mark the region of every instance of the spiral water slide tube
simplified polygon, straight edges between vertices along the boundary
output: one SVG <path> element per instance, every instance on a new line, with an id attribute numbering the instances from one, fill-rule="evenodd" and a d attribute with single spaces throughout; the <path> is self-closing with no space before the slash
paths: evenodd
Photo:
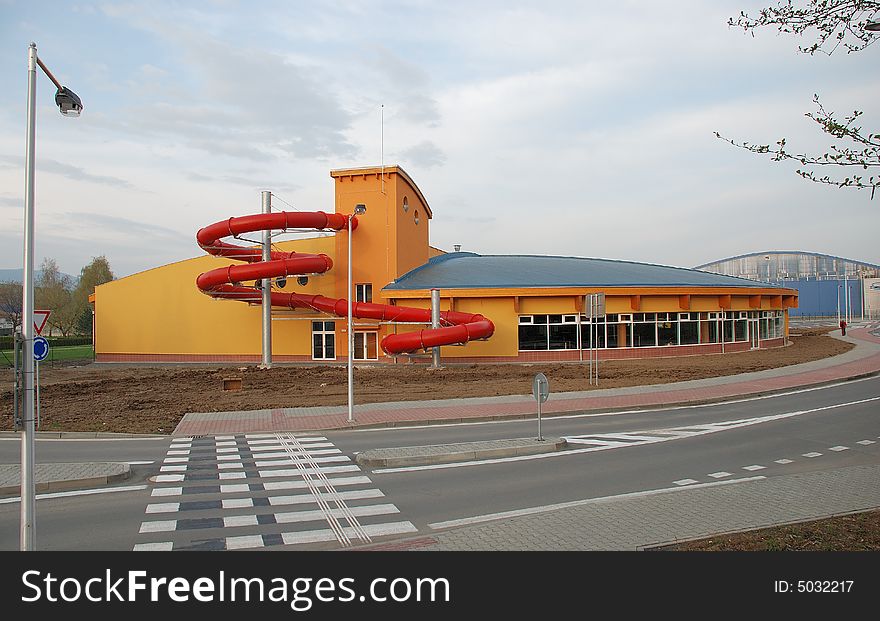
<path id="1" fill-rule="evenodd" d="M 196 235 L 199 246 L 209 254 L 241 261 L 247 264 L 213 269 L 198 276 L 196 284 L 202 292 L 212 297 L 262 304 L 262 292 L 259 286 L 243 286 L 241 282 L 282 277 L 324 273 L 332 268 L 332 261 L 327 255 L 272 251 L 270 261 L 262 261 L 262 248 L 241 246 L 221 241 L 225 237 L 232 237 L 264 230 L 312 229 L 340 231 L 347 228 L 350 217 L 353 232 L 357 227 L 357 217 L 337 213 L 311 212 L 282 212 L 230 218 L 200 229 Z M 494 324 L 482 315 L 443 310 L 440 314 L 441 327 L 385 336 L 381 343 L 382 350 L 389 355 L 405 354 L 442 345 L 463 344 L 471 340 L 488 338 L 494 333 Z M 431 310 L 362 302 L 352 302 L 352 317 L 392 322 L 431 323 Z M 271 300 L 272 307 L 304 308 L 339 317 L 348 317 L 348 300 L 322 296 L 272 291 Z"/>

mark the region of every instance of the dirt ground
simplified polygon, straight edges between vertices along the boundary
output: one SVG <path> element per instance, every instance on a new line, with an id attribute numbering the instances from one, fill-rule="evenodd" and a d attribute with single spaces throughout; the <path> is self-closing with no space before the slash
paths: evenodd
<path id="1" fill-rule="evenodd" d="M 875 510 L 854 514 L 777 527 L 761 529 L 736 534 L 715 536 L 695 541 L 656 548 L 652 550 L 671 551 L 873 551 L 880 550 L 880 511 Z"/>
<path id="2" fill-rule="evenodd" d="M 176 366 L 154 367 L 86 364 L 42 368 L 40 378 L 41 430 L 171 433 L 185 413 L 347 404 L 347 370 L 344 363 L 336 365 L 285 365 L 266 370 L 253 367 L 188 367 Z M 545 373 L 553 392 L 589 390 L 586 363 L 539 363 L 529 364 L 455 365 L 432 371 L 424 363 L 355 366 L 356 403 L 522 394 L 530 394 L 534 374 Z M 833 356 L 849 350 L 852 345 L 824 335 L 829 329 L 806 329 L 793 333 L 790 347 L 723 355 L 709 355 L 646 360 L 608 361 L 601 364 L 600 389 L 673 382 L 757 371 Z M 7 370 L 0 385 L 0 430 L 12 430 L 12 370 Z M 227 377 L 241 377 L 242 390 L 223 391 L 222 380 Z"/>

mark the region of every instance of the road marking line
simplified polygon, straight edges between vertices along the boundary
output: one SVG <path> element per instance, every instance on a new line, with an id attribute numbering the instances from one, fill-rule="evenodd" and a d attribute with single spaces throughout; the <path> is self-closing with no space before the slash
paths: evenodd
<path id="1" fill-rule="evenodd" d="M 751 465 L 743 467 L 744 470 L 751 471 L 756 471 L 761 470 L 766 468 L 765 466 L 754 464 L 755 465 Z"/>
<path id="2" fill-rule="evenodd" d="M 305 489 L 310 486 L 303 480 L 290 480 L 286 481 L 269 481 L 262 484 L 266 491 L 271 491 L 291 489 Z M 371 478 L 364 476 L 356 476 L 352 477 L 342 477 L 330 479 L 334 486 L 368 484 L 372 483 Z"/>
<path id="3" fill-rule="evenodd" d="M 247 484 L 232 484 L 230 485 L 220 485 L 220 493 L 232 493 L 249 492 L 251 487 Z"/>
<path id="4" fill-rule="evenodd" d="M 282 540 L 285 545 L 291 545 L 331 541 L 337 540 L 335 535 L 329 528 L 319 530 L 282 533 Z M 397 522 L 362 526 L 370 537 L 418 532 L 417 528 L 409 521 Z M 346 536 L 356 536 L 355 529 L 351 527 L 344 527 Z"/>
<path id="5" fill-rule="evenodd" d="M 698 483 L 698 481 L 693 479 L 687 478 L 689 479 L 683 479 L 672 482 L 676 485 L 681 486 L 691 485 L 697 483 Z"/>
<path id="6" fill-rule="evenodd" d="M 352 461 L 349 457 L 342 455 L 331 456 L 312 458 L 310 459 L 297 456 L 290 456 L 285 459 L 258 461 L 254 462 L 256 467 L 288 466 L 297 463 L 329 463 L 348 462 Z"/>
<path id="7" fill-rule="evenodd" d="M 867 446 L 875 443 L 875 441 L 871 440 L 862 440 L 857 442 L 858 444 Z"/>
<path id="8" fill-rule="evenodd" d="M 677 437 L 659 437 L 655 440 L 636 443 L 621 443 L 617 446 L 590 446 L 586 448 L 519 456 L 425 465 L 374 469 L 371 474 L 385 474 L 466 467 L 561 457 L 605 450 L 611 450 L 636 446 L 644 446 L 652 443 L 670 441 Z M 805 410 L 801 410 L 755 418 L 742 419 L 709 425 L 690 425 L 678 428 L 638 431 L 644 435 L 652 434 L 687 433 L 691 437 L 735 429 L 762 423 L 776 421 L 807 414 L 867 403 L 880 400 L 880 396 L 850 402 L 834 404 Z M 685 431 L 683 430 L 702 429 L 701 431 Z"/>
<path id="9" fill-rule="evenodd" d="M 125 462 L 129 465 L 149 465 L 154 463 L 154 461 L 150 461 L 145 460 L 141 461 L 133 461 Z"/>
<path id="10" fill-rule="evenodd" d="M 217 455 L 216 458 L 217 461 L 230 461 L 241 460 L 241 456 L 238 454 L 230 454 L 226 455 Z"/>
<path id="11" fill-rule="evenodd" d="M 217 442 L 216 447 L 237 447 L 237 443 L 234 441 L 229 441 L 225 442 Z"/>
<path id="12" fill-rule="evenodd" d="M 176 463 L 188 463 L 190 457 L 166 457 L 163 462 L 167 464 Z M 151 461 L 146 463 L 152 463 Z"/>
<path id="13" fill-rule="evenodd" d="M 170 465 L 168 466 L 164 466 L 160 467 L 160 472 L 182 472 L 187 470 L 187 465 Z"/>
<path id="14" fill-rule="evenodd" d="M 830 447 L 829 450 L 833 451 L 838 452 L 846 450 L 849 450 L 849 447 L 838 445 L 839 446 Z"/>
<path id="15" fill-rule="evenodd" d="M 763 480 L 767 478 L 765 476 L 760 475 L 752 477 L 712 482 L 680 487 L 663 488 L 581 500 L 496 513 L 434 523 L 427 525 L 433 529 L 438 529 L 475 524 L 479 523 L 542 513 L 592 504 L 600 504 L 633 498 L 686 491 Z"/>
<path id="16" fill-rule="evenodd" d="M 264 547 L 262 535 L 242 535 L 244 536 L 226 537 L 226 549 L 229 550 L 243 549 L 259 547 Z"/>
<path id="17" fill-rule="evenodd" d="M 286 445 L 281 442 L 276 440 L 270 444 L 254 445 L 250 445 L 249 447 L 252 452 L 269 451 L 279 451 L 284 449 Z M 332 442 L 315 442 L 304 445 L 303 444 L 304 452 L 311 452 L 311 449 L 316 448 L 330 448 L 334 446 Z"/>
<path id="18" fill-rule="evenodd" d="M 223 509 L 247 508 L 254 507 L 253 498 L 242 498 L 240 499 L 222 499 L 221 504 Z"/>
<path id="19" fill-rule="evenodd" d="M 791 463 L 793 463 L 793 460 L 787 459 L 778 459 L 780 460 L 775 460 L 775 463 L 783 465 Z"/>
<path id="20" fill-rule="evenodd" d="M 708 476 L 713 478 L 718 479 L 730 476 L 732 476 L 732 473 L 727 472 L 723 471 L 718 471 L 720 472 L 711 473 L 706 476 Z"/>
<path id="21" fill-rule="evenodd" d="M 192 437 L 176 437 L 171 440 L 172 444 L 179 443 L 188 443 L 192 442 L 194 438 Z"/>
<path id="22" fill-rule="evenodd" d="M 155 543 L 145 543 L 137 544 L 133 547 L 133 551 L 171 551 L 173 548 L 173 542 L 159 542 Z"/>
<path id="23" fill-rule="evenodd" d="M 177 520 L 166 520 L 164 521 L 148 521 L 142 523 L 139 532 L 140 534 L 158 532 L 168 532 L 176 530 Z"/>
<path id="24" fill-rule="evenodd" d="M 232 516 L 224 517 L 223 520 L 224 527 L 229 528 L 247 526 L 255 526 L 259 525 L 258 519 L 256 515 L 242 515 L 240 516 Z"/>
<path id="25" fill-rule="evenodd" d="M 218 469 L 243 469 L 243 464 L 239 462 L 230 462 L 228 463 L 218 463 L 217 466 Z"/>
<path id="26" fill-rule="evenodd" d="M 400 512 L 398 508 L 393 504 L 388 503 L 386 504 L 369 505 L 344 508 L 332 508 L 312 510 L 278 513 L 275 514 L 276 523 L 292 523 L 325 520 L 328 516 L 337 519 L 345 518 L 348 514 L 356 517 L 395 514 Z"/>
<path id="27" fill-rule="evenodd" d="M 35 500 L 40 500 L 81 496 L 130 491 L 139 491 L 147 488 L 147 485 L 134 485 L 130 486 L 125 486 L 71 491 L 63 492 L 55 492 L 39 494 L 35 496 Z M 0 498 L 0 504 L 11 504 L 20 502 L 20 497 Z"/>
<path id="28" fill-rule="evenodd" d="M 229 447 L 217 448 L 216 450 L 217 454 L 224 453 L 238 452 L 238 447 L 237 446 L 235 447 Z"/>
<path id="29" fill-rule="evenodd" d="M 268 497 L 268 501 L 270 505 L 275 506 L 316 503 L 318 501 L 317 497 L 327 500 L 332 500 L 335 496 L 344 500 L 354 500 L 384 497 L 384 493 L 378 489 L 368 489 L 366 490 L 358 490 L 337 492 L 336 495 L 319 492 L 316 494 L 300 494 L 284 496 L 276 496 Z"/>
<path id="30" fill-rule="evenodd" d="M 270 470 L 262 470 L 258 471 L 259 476 L 264 478 L 281 477 L 292 477 L 299 476 L 303 473 L 311 474 L 315 474 L 319 472 L 330 473 L 360 471 L 359 467 L 355 465 L 348 465 L 344 466 L 331 466 L 318 468 L 292 469 Z"/>
<path id="31" fill-rule="evenodd" d="M 224 441 L 233 441 L 235 440 L 235 436 L 227 435 L 223 436 L 215 436 L 215 441 L 219 442 Z"/>
<path id="32" fill-rule="evenodd" d="M 277 452 L 257 453 L 253 454 L 253 459 L 269 459 L 284 458 L 289 456 L 288 451 L 279 451 Z M 341 450 L 337 449 L 320 449 L 322 450 L 304 451 L 302 454 L 314 456 L 337 455 L 341 454 Z"/>
<path id="33" fill-rule="evenodd" d="M 175 502 L 173 503 L 161 503 L 149 504 L 147 505 L 145 513 L 149 514 L 156 513 L 178 512 L 180 509 L 180 502 Z"/>
<path id="34" fill-rule="evenodd" d="M 169 455 L 188 455 L 192 452 L 189 450 L 170 450 L 166 453 Z"/>
<path id="35" fill-rule="evenodd" d="M 811 452 L 801 455 L 804 457 L 810 458 L 814 458 L 822 455 L 822 453 L 816 452 Z"/>
<path id="36" fill-rule="evenodd" d="M 220 480 L 225 480 L 242 479 L 247 477 L 247 474 L 243 472 L 219 472 L 218 476 Z"/>
<path id="37" fill-rule="evenodd" d="M 159 475 L 155 476 L 155 482 L 163 483 L 166 482 L 179 482 L 184 481 L 186 475 L 180 474 L 173 475 Z"/>
<path id="38" fill-rule="evenodd" d="M 164 488 L 156 488 L 151 491 L 151 496 L 155 497 L 166 496 L 175 496 L 182 495 L 183 487 L 166 487 Z"/>

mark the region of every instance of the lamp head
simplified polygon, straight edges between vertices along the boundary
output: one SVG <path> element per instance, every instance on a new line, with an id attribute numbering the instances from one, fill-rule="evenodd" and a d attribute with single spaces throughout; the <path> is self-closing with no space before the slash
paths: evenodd
<path id="1" fill-rule="evenodd" d="M 361 215 L 365 213 L 366 213 L 366 206 L 363 204 L 357 204 L 354 209 L 354 214 L 357 215 Z"/>
<path id="2" fill-rule="evenodd" d="M 63 87 L 57 91 L 55 97 L 56 104 L 58 105 L 61 113 L 66 116 L 79 117 L 83 108 L 82 103 L 79 97 L 67 87 Z"/>
<path id="3" fill-rule="evenodd" d="M 880 32 L 880 21 L 870 21 L 865 25 L 864 29 L 871 32 Z"/>

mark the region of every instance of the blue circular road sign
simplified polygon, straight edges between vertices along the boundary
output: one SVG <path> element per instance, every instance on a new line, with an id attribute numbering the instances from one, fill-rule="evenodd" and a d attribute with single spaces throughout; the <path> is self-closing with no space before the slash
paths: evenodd
<path id="1" fill-rule="evenodd" d="M 50 347 L 47 339 L 41 336 L 35 336 L 33 346 L 34 361 L 42 361 L 48 356 Z"/>

